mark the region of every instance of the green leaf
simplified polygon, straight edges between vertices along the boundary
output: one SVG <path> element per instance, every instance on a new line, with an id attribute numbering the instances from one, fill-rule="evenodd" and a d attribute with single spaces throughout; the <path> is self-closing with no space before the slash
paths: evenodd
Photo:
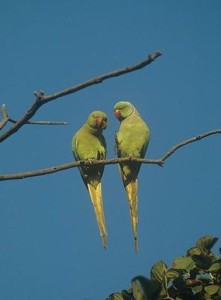
<path id="1" fill-rule="evenodd" d="M 154 299 L 158 298 L 159 292 L 160 294 L 162 290 L 162 286 L 160 282 L 148 279 L 143 276 L 135 276 L 131 281 L 132 291 L 133 295 L 136 300 L 153 299 Z"/>
<path id="2" fill-rule="evenodd" d="M 217 259 L 219 260 L 214 261 L 208 270 L 210 272 L 221 270 L 221 259 Z"/>
<path id="3" fill-rule="evenodd" d="M 212 299 L 210 294 L 209 294 L 205 292 L 203 296 L 205 297 L 200 299 L 202 299 L 205 300 L 203 299 L 207 300 L 211 300 Z"/>
<path id="4" fill-rule="evenodd" d="M 192 287 L 192 289 L 194 292 L 195 293 L 200 293 L 201 292 L 203 288 L 202 285 L 200 285 Z"/>
<path id="5" fill-rule="evenodd" d="M 201 253 L 200 249 L 197 247 L 193 247 L 187 250 L 187 256 L 200 255 Z"/>
<path id="6" fill-rule="evenodd" d="M 198 279 L 190 279 L 190 278 L 185 281 L 186 286 L 188 286 L 192 287 L 202 285 L 202 281 Z"/>
<path id="7" fill-rule="evenodd" d="M 108 300 L 124 300 L 124 299 L 121 293 L 113 293 L 110 295 L 109 296 L 107 299 Z"/>
<path id="8" fill-rule="evenodd" d="M 131 282 L 133 297 L 134 295 L 135 300 L 141 300 L 147 298 L 147 282 L 148 282 L 147 278 L 146 278 L 142 276 L 138 276 L 134 278 L 133 278 Z"/>
<path id="9" fill-rule="evenodd" d="M 173 269 L 188 270 L 192 270 L 195 266 L 195 264 L 192 258 L 190 257 L 178 257 L 173 261 L 172 265 Z"/>
<path id="10" fill-rule="evenodd" d="M 211 235 L 208 235 L 204 236 L 197 240 L 196 245 L 199 249 L 203 251 L 207 250 L 210 251 L 211 249 L 217 241 L 218 239 L 217 237 L 209 236 Z"/>
<path id="11" fill-rule="evenodd" d="M 153 281 L 157 282 L 161 284 L 161 287 L 160 296 L 164 297 L 167 296 L 167 289 L 168 291 L 167 282 L 167 275 L 166 277 L 167 269 L 167 265 L 161 260 L 152 266 L 150 274 L 151 276 L 152 281 Z"/>
<path id="12" fill-rule="evenodd" d="M 164 281 L 167 270 L 167 267 L 165 263 L 162 260 L 158 262 L 152 266 L 150 274 L 151 275 L 151 279 L 159 282 L 163 282 Z"/>
<path id="13" fill-rule="evenodd" d="M 210 295 L 213 295 L 217 293 L 219 289 L 219 286 L 217 285 L 210 285 L 205 287 L 204 286 L 204 290 Z"/>
<path id="14" fill-rule="evenodd" d="M 175 279 L 180 276 L 180 272 L 177 271 L 177 270 L 170 268 L 172 269 L 170 269 L 166 272 L 166 276 L 168 280 L 172 280 Z"/>
<path id="15" fill-rule="evenodd" d="M 129 290 L 122 290 L 121 293 L 123 297 L 124 300 L 131 300 L 133 298 L 132 293 L 132 288 L 129 292 Z"/>

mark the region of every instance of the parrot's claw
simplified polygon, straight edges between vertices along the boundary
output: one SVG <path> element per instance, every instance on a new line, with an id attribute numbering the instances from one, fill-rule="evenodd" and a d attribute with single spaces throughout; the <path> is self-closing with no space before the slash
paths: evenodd
<path id="1" fill-rule="evenodd" d="M 94 160 L 95 159 L 88 159 L 89 164 L 92 165 Z"/>
<path id="2" fill-rule="evenodd" d="M 131 161 L 136 157 L 132 154 L 128 154 L 130 155 L 128 156 L 130 159 Z"/>

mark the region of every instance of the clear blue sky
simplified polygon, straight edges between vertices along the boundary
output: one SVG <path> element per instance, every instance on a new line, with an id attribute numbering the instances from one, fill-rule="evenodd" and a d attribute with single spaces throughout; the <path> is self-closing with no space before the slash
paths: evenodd
<path id="1" fill-rule="evenodd" d="M 48 1 L 8 0 L 1 3 L 0 16 L 0 79 L 0 104 L 5 103 L 10 116 L 15 119 L 21 117 L 34 100 L 33 91 L 42 90 L 47 94 L 63 89 L 100 74 L 136 63 L 158 49 L 164 54 L 149 66 L 139 71 L 106 81 L 98 85 L 49 103 L 41 108 L 33 119 L 42 120 L 67 121 L 69 126 L 25 126 L 17 133 L 1 144 L 1 173 L 12 173 L 37 169 L 72 161 L 71 142 L 72 135 L 80 128 L 91 111 L 100 109 L 109 115 L 109 126 L 105 133 L 108 149 L 108 158 L 114 157 L 114 134 L 119 125 L 113 114 L 113 106 L 120 99 L 131 100 L 151 127 L 152 137 L 147 154 L 148 158 L 157 158 L 175 143 L 205 131 L 221 127 L 221 94 L 220 89 L 221 67 L 221 2 L 200 0 L 137 1 L 85 1 Z M 103 192 L 108 234 L 108 250 L 103 250 L 89 196 L 76 168 L 51 175 L 15 181 L 1 182 L 0 205 L 0 298 L 6 300 L 36 300 L 40 299 L 67 300 L 102 300 L 113 292 L 128 288 L 132 277 L 136 275 L 149 276 L 149 270 L 155 262 L 162 259 L 169 265 L 174 257 L 181 255 L 201 236 L 207 234 L 221 237 L 220 219 L 221 209 L 220 199 L 221 191 L 220 161 L 221 143 L 220 134 L 182 148 L 167 160 L 164 168 L 152 165 L 143 165 L 139 178 L 139 254 L 134 253 L 128 205 L 116 164 L 106 167 L 103 179 Z"/>

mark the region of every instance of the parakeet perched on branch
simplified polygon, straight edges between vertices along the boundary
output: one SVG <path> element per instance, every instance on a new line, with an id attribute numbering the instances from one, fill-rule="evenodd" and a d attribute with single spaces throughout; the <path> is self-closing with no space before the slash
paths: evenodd
<path id="1" fill-rule="evenodd" d="M 142 119 L 140 115 L 134 106 L 129 102 L 123 101 L 119 101 L 114 107 L 114 113 L 116 117 L 120 122 L 119 132 L 118 130 L 115 137 L 117 154 L 119 158 L 129 157 L 140 158 L 144 158 L 146 152 L 150 137 L 150 133 L 149 129 L 147 125 Z M 137 177 L 142 163 L 132 162 L 126 162 L 124 163 L 120 163 L 119 170 L 120 168 L 120 174 L 128 197 L 134 240 L 135 251 L 138 252 L 138 238 L 137 234 L 138 214 L 138 197 L 137 193 L 138 187 L 138 182 Z"/>
<path id="2" fill-rule="evenodd" d="M 93 111 L 89 116 L 87 121 L 73 137 L 72 142 L 72 149 L 75 160 L 89 160 L 93 161 L 93 159 L 100 160 L 104 160 L 106 157 L 106 144 L 104 136 L 102 135 L 102 131 L 106 129 L 108 120 L 106 114 L 100 111 Z M 103 173 L 104 169 L 104 165 L 92 165 L 90 166 L 85 166 L 79 167 L 79 170 L 86 187 L 88 190 L 94 209 L 98 226 L 102 240 L 103 245 L 106 249 L 107 245 L 107 234 L 104 215 L 102 195 L 101 180 Z"/>

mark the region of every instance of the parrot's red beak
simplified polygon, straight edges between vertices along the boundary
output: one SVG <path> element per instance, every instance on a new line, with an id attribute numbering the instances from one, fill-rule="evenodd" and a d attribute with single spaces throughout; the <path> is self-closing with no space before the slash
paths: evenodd
<path id="1" fill-rule="evenodd" d="M 120 119 L 121 115 L 121 114 L 120 110 L 116 109 L 114 112 L 115 115 L 117 119 Z"/>
<path id="2" fill-rule="evenodd" d="M 101 126 L 103 123 L 103 119 L 101 118 L 97 118 L 96 123 L 98 127 L 102 127 Z"/>

